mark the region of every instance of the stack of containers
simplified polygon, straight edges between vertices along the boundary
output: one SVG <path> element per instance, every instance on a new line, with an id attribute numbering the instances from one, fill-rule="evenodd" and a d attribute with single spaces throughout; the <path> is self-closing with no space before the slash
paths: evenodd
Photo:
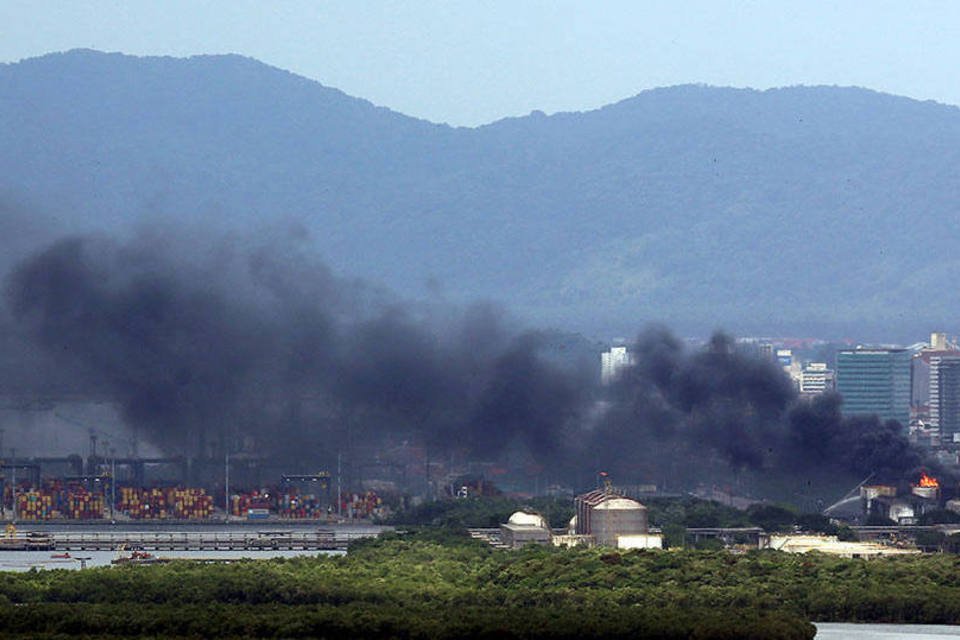
<path id="1" fill-rule="evenodd" d="M 374 491 L 367 491 L 366 493 L 347 495 L 341 505 L 343 513 L 352 518 L 368 518 L 373 515 L 381 515 L 382 500 Z"/>
<path id="2" fill-rule="evenodd" d="M 79 485 L 64 487 L 58 480 L 39 488 L 24 486 L 17 490 L 17 509 L 18 517 L 27 520 L 46 520 L 62 518 L 79 519 L 96 519 L 104 517 L 104 499 L 102 493 L 91 493 Z"/>
<path id="3" fill-rule="evenodd" d="M 132 519 L 161 519 L 167 517 L 166 501 L 162 491 L 156 488 L 152 489 L 145 489 L 129 487 L 121 487 L 121 500 L 118 508 Z"/>
<path id="4" fill-rule="evenodd" d="M 201 519 L 211 517 L 213 510 L 213 498 L 207 494 L 203 488 L 177 488 L 169 490 L 166 497 L 167 504 L 172 508 L 173 517 L 180 519 Z"/>
<path id="5" fill-rule="evenodd" d="M 265 509 L 269 511 L 275 509 L 274 499 L 275 493 L 267 489 L 243 492 L 232 495 L 230 501 L 230 509 L 232 515 L 240 517 L 247 517 L 251 512 L 251 508 L 255 512 L 261 512 Z"/>
<path id="6" fill-rule="evenodd" d="M 98 519 L 103 518 L 104 512 L 104 496 L 100 493 L 92 493 L 81 487 L 76 487 L 67 491 L 67 509 L 68 517 L 81 520 Z"/>
<path id="7" fill-rule="evenodd" d="M 73 491 L 78 491 L 83 490 L 81 485 L 75 484 L 64 486 L 63 482 L 59 480 L 52 480 L 45 483 L 43 489 L 45 501 L 50 508 L 49 512 L 51 518 L 65 517 L 70 518 L 72 514 L 69 504 L 70 496 Z"/>
<path id="8" fill-rule="evenodd" d="M 298 519 L 314 519 L 324 517 L 328 512 L 320 496 L 309 494 L 300 495 L 296 489 L 289 489 L 283 492 L 276 489 L 262 489 L 245 492 L 241 492 L 231 496 L 230 509 L 232 515 L 240 517 L 266 516 L 270 513 L 276 514 L 283 518 Z"/>
<path id="9" fill-rule="evenodd" d="M 19 518 L 23 520 L 45 520 L 51 517 L 42 498 L 43 496 L 42 492 L 31 488 L 25 491 L 18 491 L 17 498 L 17 513 Z"/>
<path id="10" fill-rule="evenodd" d="M 281 496 L 278 505 L 278 512 L 281 517 L 295 519 L 311 519 L 323 517 L 326 513 L 321 501 L 317 496 L 309 494 L 303 495 L 298 495 L 296 489 L 289 491 Z"/>
<path id="11" fill-rule="evenodd" d="M 213 499 L 201 488 L 154 488 L 150 489 L 121 486 L 118 509 L 133 519 L 199 519 L 211 517 L 213 510 Z"/>
<path id="12" fill-rule="evenodd" d="M 117 510 L 133 518 L 140 518 L 140 508 L 139 489 L 127 486 L 119 486 L 119 492 L 118 501 L 116 505 Z"/>

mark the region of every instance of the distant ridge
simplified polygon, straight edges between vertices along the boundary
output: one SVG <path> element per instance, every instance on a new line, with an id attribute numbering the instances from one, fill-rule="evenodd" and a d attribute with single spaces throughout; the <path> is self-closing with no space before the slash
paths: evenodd
<path id="1" fill-rule="evenodd" d="M 303 220 L 334 269 L 385 283 L 405 295 L 496 299 L 534 323 L 625 335 L 647 321 L 665 321 L 688 333 L 722 326 L 735 331 L 875 335 L 899 340 L 958 322 L 960 305 L 952 285 L 960 279 L 960 171 L 960 109 L 851 87 L 794 87 L 761 91 L 692 85 L 654 89 L 593 111 L 507 118 L 476 128 L 455 128 L 409 117 L 249 58 L 234 55 L 148 59 L 79 49 L 0 66 L 0 205 L 54 215 L 58 228 L 125 230 L 145 216 L 231 228 Z"/>

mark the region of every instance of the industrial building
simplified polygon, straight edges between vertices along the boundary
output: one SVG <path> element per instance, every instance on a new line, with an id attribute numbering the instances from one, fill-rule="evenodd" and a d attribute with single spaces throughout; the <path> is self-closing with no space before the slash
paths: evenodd
<path id="1" fill-rule="evenodd" d="M 912 378 L 912 351 L 902 348 L 857 348 L 837 352 L 836 387 L 844 399 L 843 412 L 849 415 L 864 415 L 875 414 L 883 420 L 896 420 L 905 425 L 909 424 L 910 414 Z"/>
<path id="2" fill-rule="evenodd" d="M 539 514 L 529 512 L 519 511 L 511 515 L 507 523 L 500 525 L 500 538 L 503 545 L 510 548 L 520 548 L 527 544 L 547 544 L 551 542 L 552 533 L 544 517 Z"/>
<path id="3" fill-rule="evenodd" d="M 922 553 L 919 549 L 901 548 L 875 543 L 846 541 L 840 541 L 834 536 L 790 534 L 788 535 L 772 535 L 762 540 L 761 548 L 771 549 L 791 553 L 806 553 L 812 551 L 849 558 L 868 558 L 898 555 L 914 555 Z"/>
<path id="4" fill-rule="evenodd" d="M 901 492 L 893 485 L 865 485 L 860 488 L 862 512 L 868 516 L 873 515 L 885 518 L 899 525 L 916 525 L 920 517 L 927 513 L 943 508 L 943 496 L 938 481 L 924 474 L 916 484 L 911 485 L 908 492 Z"/>
<path id="5" fill-rule="evenodd" d="M 658 534 L 651 534 L 649 530 L 647 508 L 637 501 L 622 495 L 608 485 L 607 487 L 583 494 L 575 498 L 576 514 L 572 523 L 573 536 L 586 538 L 588 544 L 621 548 L 662 548 L 662 537 Z"/>

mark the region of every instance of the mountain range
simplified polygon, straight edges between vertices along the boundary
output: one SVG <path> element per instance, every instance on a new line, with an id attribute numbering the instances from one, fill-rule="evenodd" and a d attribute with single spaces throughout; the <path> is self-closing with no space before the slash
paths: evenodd
<path id="1" fill-rule="evenodd" d="M 9 261 L 32 249 L 35 239 L 70 231 L 121 233 L 145 222 L 233 231 L 295 228 L 304 233 L 336 272 L 382 284 L 405 297 L 495 301 L 531 325 L 565 328 L 603 336 L 626 335 L 653 321 L 695 334 L 721 327 L 738 333 L 913 340 L 933 329 L 955 330 L 960 304 L 953 287 L 960 277 L 960 109 L 851 87 L 794 87 L 762 91 L 693 85 L 654 89 L 594 111 L 508 118 L 477 128 L 455 128 L 409 117 L 248 58 L 233 55 L 159 58 L 75 50 L 0 66 L 0 241 Z"/>

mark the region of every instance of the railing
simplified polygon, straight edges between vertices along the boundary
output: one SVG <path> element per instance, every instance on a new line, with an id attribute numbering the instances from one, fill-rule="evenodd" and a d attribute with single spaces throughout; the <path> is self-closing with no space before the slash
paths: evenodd
<path id="1" fill-rule="evenodd" d="M 57 550 L 113 550 L 121 547 L 157 550 L 333 550 L 344 549 L 353 540 L 376 536 L 378 532 L 340 532 L 329 530 L 321 530 L 309 532 L 149 532 L 58 532 L 48 535 Z"/>
<path id="2" fill-rule="evenodd" d="M 53 542 L 50 536 L 45 534 L 39 534 L 28 532 L 17 532 L 12 534 L 9 533 L 0 538 L 0 550 L 46 550 L 53 549 Z"/>

